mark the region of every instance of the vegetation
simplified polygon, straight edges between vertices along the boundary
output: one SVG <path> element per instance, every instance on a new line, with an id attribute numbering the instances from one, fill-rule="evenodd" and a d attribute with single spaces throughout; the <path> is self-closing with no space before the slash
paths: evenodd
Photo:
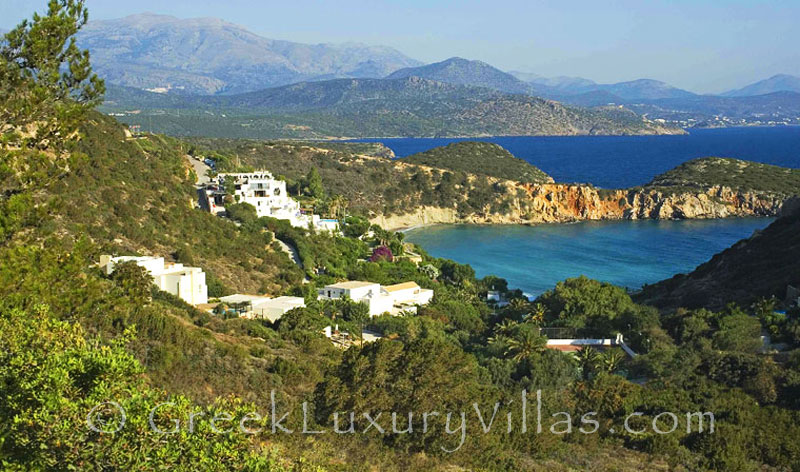
<path id="1" fill-rule="evenodd" d="M 723 186 L 745 191 L 754 191 L 787 195 L 800 195 L 800 170 L 781 167 L 729 158 L 708 157 L 688 161 L 669 171 L 656 177 L 649 183 L 648 187 L 707 189 L 714 186 Z"/>
<path id="2" fill-rule="evenodd" d="M 184 143 L 157 135 L 128 140 L 121 126 L 46 87 L 40 91 L 60 109 L 75 106 L 86 112 L 68 134 L 41 141 L 3 140 L 0 155 L 4 166 L 0 252 L 0 464 L 4 470 L 142 470 L 146 469 L 294 471 L 341 470 L 576 470 L 598 462 L 618 470 L 791 470 L 799 463 L 800 338 L 797 320 L 777 315 L 771 298 L 744 308 L 673 310 L 660 316 L 653 308 L 637 304 L 620 288 L 583 278 L 564 281 L 532 303 L 497 277 L 477 279 L 471 267 L 429 256 L 420 248 L 406 245 L 401 234 L 366 226 L 364 218 L 343 217 L 344 235 L 319 234 L 256 215 L 251 206 L 231 205 L 229 222 L 194 209 L 193 177 L 184 160 Z M 306 297 L 306 307 L 291 311 L 275 323 L 204 312 L 154 288 L 138 265 L 123 265 L 110 278 L 95 266 L 98 253 L 123 251 L 166 254 L 210 268 L 236 292 L 262 281 L 271 291 Z M 498 425 L 483 431 L 475 416 L 461 445 L 443 415 L 435 419 L 436 434 L 425 434 L 416 426 L 410 434 L 292 435 L 214 433 L 210 418 L 222 412 L 238 418 L 250 411 L 268 412 L 260 421 L 275 420 L 270 409 L 272 390 L 279 392 L 279 409 L 289 412 L 284 425 L 296 431 L 335 428 L 335 414 L 353 410 L 373 416 L 395 409 L 402 420 L 409 411 L 482 412 L 484 422 L 499 401 Z M 412 315 L 367 318 L 364 305 L 347 300 L 316 301 L 316 288 L 341 279 L 368 280 L 384 284 L 411 281 L 435 291 L 435 299 Z M 585 335 L 611 337 L 620 332 L 641 355 L 629 360 L 615 350 L 600 353 L 585 350 L 577 357 L 546 348 L 542 328 L 565 328 Z M 633 427 L 652 425 L 662 412 L 714 412 L 715 434 L 687 430 L 685 419 L 672 435 L 614 430 L 636 411 Z M 49 15 L 35 18 L 25 40 L 41 27 L 67 30 L 86 19 L 82 2 L 51 1 Z M 518 422 L 506 423 L 507 406 L 520 404 L 523 388 L 532 404 L 541 388 L 544 434 L 520 431 Z M 340 191 L 324 165 L 318 166 L 324 196 L 313 189 L 319 179 L 307 170 L 286 176 L 303 197 L 317 201 Z M 380 340 L 339 350 L 320 331 L 331 324 L 358 335 L 364 325 L 382 335 Z M 196 416 L 193 433 L 154 435 L 147 413 L 165 400 L 171 404 L 153 419 L 159 427 L 170 428 L 173 419 Z M 104 428 L 117 424 L 113 409 L 94 410 L 95 404 L 114 400 L 130 414 L 123 429 L 115 433 L 91 430 L 86 417 Z M 762 327 L 788 346 L 779 356 L 758 353 Z M 319 153 L 273 144 L 269 155 L 292 154 L 281 162 L 308 162 Z M 301 255 L 302 269 L 272 248 L 272 237 L 291 242 Z M 578 433 L 582 413 L 596 411 L 597 434 Z M 487 290 L 498 290 L 511 301 L 501 309 L 485 304 Z M 772 233 L 786 235 L 796 220 L 778 220 Z M 379 247 L 389 248 L 393 257 L 367 260 Z M 14 114 L 39 113 L 8 100 Z M 363 432 L 370 422 L 361 415 L 352 424 Z M 51 58 L 48 48 L 65 46 L 56 40 L 37 53 Z M 420 255 L 419 265 L 405 256 L 409 249 Z M 358 158 L 384 167 L 385 158 Z M 391 420 L 386 413 L 380 423 L 389 431 Z M 558 422 L 560 412 L 570 412 L 570 419 Z M 302 417 L 305 400 L 311 415 Z"/>
<path id="3" fill-rule="evenodd" d="M 682 133 L 679 129 L 661 127 L 631 112 L 621 113 L 615 110 L 573 108 L 527 95 L 512 95 L 490 89 L 445 83 L 414 77 L 399 79 L 341 79 L 307 82 L 231 96 L 170 96 L 162 101 L 162 95 L 128 88 L 109 87 L 109 103 L 103 107 L 103 111 L 120 113 L 137 108 L 141 113 L 125 115 L 125 123 L 142 125 L 146 129 L 179 136 L 200 136 L 267 139 L 284 138 L 314 139 L 336 137 L 534 135 L 600 135 Z"/>
<path id="4" fill-rule="evenodd" d="M 760 299 L 775 296 L 784 299 L 788 286 L 800 287 L 800 276 L 794 267 L 794 263 L 800 255 L 800 210 L 789 211 L 791 200 L 787 205 L 787 214 L 773 222 L 770 226 L 720 253 L 688 274 L 679 274 L 669 279 L 646 287 L 638 297 L 640 301 L 664 308 L 676 308 L 680 307 L 721 309 L 732 301 L 747 307 Z"/>
<path id="5" fill-rule="evenodd" d="M 523 160 L 516 157 L 499 145 L 485 142 L 456 142 L 443 147 L 439 147 L 404 158 L 403 162 L 411 163 L 455 171 L 479 174 L 526 183 L 548 183 L 553 182 L 552 178 L 536 167 Z"/>
<path id="6" fill-rule="evenodd" d="M 354 153 L 343 143 L 335 150 L 320 148 L 315 144 L 268 141 L 191 138 L 191 151 L 197 155 L 212 156 L 217 160 L 217 170 L 225 171 L 265 169 L 286 180 L 288 189 L 299 197 L 304 206 L 313 207 L 317 213 L 330 214 L 334 196 L 338 195 L 348 202 L 348 213 L 370 218 L 380 214 L 388 215 L 412 212 L 422 206 L 452 208 L 462 215 L 477 213 L 500 212 L 514 206 L 518 196 L 517 182 L 469 173 L 457 168 L 478 167 L 477 156 L 482 155 L 483 146 L 490 146 L 491 154 L 503 154 L 492 145 L 469 143 L 450 148 L 440 154 L 441 160 L 457 161 L 460 151 L 469 150 L 476 159 L 470 159 L 471 165 L 453 164 L 454 170 L 424 167 L 405 163 L 408 158 L 395 160 Z M 530 165 L 520 165 L 516 158 L 510 158 L 494 168 L 499 173 L 511 174 L 520 171 L 534 179 L 541 171 Z M 311 170 L 315 168 L 326 190 L 327 199 L 315 198 L 308 185 Z"/>

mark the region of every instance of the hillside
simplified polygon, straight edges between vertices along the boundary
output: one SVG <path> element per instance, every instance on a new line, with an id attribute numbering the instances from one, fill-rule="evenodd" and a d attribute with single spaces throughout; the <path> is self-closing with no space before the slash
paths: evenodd
<path id="1" fill-rule="evenodd" d="M 2 230 L 18 220 L 23 225 L 0 243 L 0 289 L 5 293 L 0 310 L 0 393 L 15 400 L 3 405 L 4 411 L 48 411 L 49 417 L 13 427 L 16 434 L 0 445 L 4 461 L 27 465 L 40 460 L 96 471 L 86 462 L 99 457 L 104 464 L 179 464 L 178 470 L 197 470 L 192 458 L 205 456 L 203 470 L 231 470 L 270 472 L 342 470 L 368 462 L 381 470 L 447 470 L 491 466 L 499 455 L 506 456 L 501 465 L 568 471 L 605 454 L 618 470 L 632 471 L 644 461 L 666 471 L 663 459 L 609 444 L 599 452 L 565 442 L 547 446 L 565 457 L 535 457 L 521 445 L 500 441 L 503 433 L 469 436 L 462 451 L 445 455 L 438 446 L 446 436 L 409 436 L 409 446 L 426 454 L 409 453 L 395 444 L 395 437 L 319 435 L 312 444 L 299 435 L 193 435 L 154 435 L 143 422 L 153 407 L 168 400 L 177 403 L 177 413 L 270 411 L 269 392 L 276 389 L 281 409 L 293 412 L 284 424 L 298 432 L 302 426 L 300 403 L 311 400 L 314 425 L 331 429 L 327 408 L 355 408 L 336 401 L 367 401 L 370 409 L 389 408 L 404 411 L 431 406 L 415 396 L 401 393 L 405 387 L 465 411 L 472 403 L 519 395 L 517 385 L 496 386 L 475 354 L 486 342 L 463 344 L 461 340 L 484 335 L 490 314 L 480 295 L 489 282 L 477 280 L 471 268 L 425 255 L 420 267 L 408 261 L 365 262 L 365 257 L 387 237 L 396 248 L 403 236 L 387 233 L 374 238 L 332 237 L 284 227 L 273 221 L 238 220 L 239 225 L 194 208 L 193 176 L 182 142 L 160 136 L 129 138 L 114 120 L 92 112 L 74 142 L 82 161 L 47 185 L 30 189 L 40 211 L 14 200 L 5 208 Z M 142 271 L 118 271 L 106 277 L 93 265 L 104 252 L 166 255 L 218 275 L 235 291 L 285 291 L 306 297 L 309 307 L 284 316 L 277 324 L 203 312 L 155 289 Z M 416 316 L 376 318 L 370 328 L 392 338 L 342 352 L 319 332 L 333 320 L 344 329 L 354 329 L 347 304 L 317 304 L 315 287 L 347 278 L 375 280 L 387 284 L 410 280 L 435 290 L 438 298 Z M 86 410 L 110 398 L 125 406 L 131 420 L 125 435 L 85 435 Z M 296 266 L 269 246 L 272 233 L 296 244 L 305 263 L 310 260 L 307 285 L 301 282 Z M 333 148 L 313 150 L 319 160 L 328 155 L 329 167 L 337 168 L 354 159 L 392 163 L 388 159 L 344 153 L 349 145 L 337 143 Z M 377 376 L 391 381 L 386 387 L 366 392 L 347 379 L 354 362 L 367 365 L 368 384 L 376 385 Z M 275 149 L 288 162 L 297 162 L 302 146 L 294 143 Z M 56 434 L 36 435 L 53 416 L 64 426 Z M 59 382 L 21 382 L 36 375 L 44 379 L 58 375 Z M 105 439 L 114 453 L 90 449 Z M 35 436 L 36 452 L 17 446 Z M 44 394 L 58 402 L 55 407 L 35 400 Z M 423 268 L 429 265 L 441 276 L 434 280 Z M 567 372 L 559 382 L 572 383 L 573 374 Z M 460 317 L 450 322 L 442 313 Z"/>
<path id="2" fill-rule="evenodd" d="M 688 161 L 665 173 L 657 176 L 646 187 L 659 187 L 707 189 L 717 186 L 728 187 L 735 190 L 754 191 L 784 195 L 796 195 L 800 193 L 800 169 L 793 169 L 747 161 L 728 158 L 707 157 Z"/>
<path id="3" fill-rule="evenodd" d="M 800 93 L 800 77 L 784 74 L 779 74 L 766 79 L 762 80 L 738 89 L 729 91 L 722 94 L 723 96 L 734 97 L 740 97 L 764 95 L 779 92 L 793 92 Z"/>
<path id="4" fill-rule="evenodd" d="M 796 319 L 781 321 L 766 309 L 760 319 L 733 306 L 715 314 L 704 310 L 661 317 L 654 308 L 636 304 L 624 289 L 582 277 L 561 282 L 532 302 L 494 275 L 479 280 L 471 267 L 436 257 L 346 210 L 347 201 L 336 190 L 356 186 L 387 197 L 382 206 L 440 202 L 469 216 L 534 211 L 549 216 L 582 212 L 598 201 L 598 191 L 587 187 L 528 184 L 392 161 L 380 146 L 201 140 L 193 143 L 145 133 L 134 136 L 112 119 L 95 112 L 104 88 L 70 40 L 89 15 L 83 3 L 51 1 L 47 12 L 21 24 L 0 48 L 0 109 L 4 109 L 0 132 L 0 458 L 3 470 L 276 472 L 518 470 L 656 470 L 791 470 L 798 462 L 800 362 L 796 354 L 760 355 L 762 327 L 794 349 L 800 346 Z M 227 202 L 225 219 L 197 209 L 191 155 L 215 158 L 220 169 L 245 169 L 249 162 L 281 166 L 304 177 L 287 181 L 287 190 L 303 204 L 340 219 L 341 235 L 309 230 L 257 214 L 250 204 Z M 305 302 L 274 321 L 243 317 L 228 305 L 193 306 L 157 288 L 148 270 L 132 262 L 118 264 L 111 275 L 97 267 L 98 256 L 104 252 L 160 255 L 209 270 L 212 297 L 226 290 L 258 291 L 302 297 Z M 369 317 L 370 307 L 346 296 L 320 301 L 317 290 L 343 280 L 367 280 L 383 286 L 412 281 L 434 296 L 407 313 Z M 582 337 L 610 339 L 620 334 L 638 354 L 634 359 L 616 348 L 570 354 L 548 347 L 542 328 L 567 328 Z M 687 414 L 685 428 L 657 429 L 659 419 L 674 412 L 699 412 L 699 425 Z M 302 269 L 276 248 L 273 238 L 295 245 Z M 491 289 L 511 300 L 506 307 L 491 306 L 486 298 Z M 625 424 L 636 415 L 637 433 L 622 434 L 608 426 Z M 601 198 L 604 209 L 624 205 L 612 192 Z M 516 208 L 496 204 L 518 199 Z M 365 339 L 364 327 L 380 339 Z M 335 326 L 332 340 L 322 330 Z M 462 417 L 453 430 L 452 415 Z"/>
<path id="5" fill-rule="evenodd" d="M 469 60 L 457 57 L 453 57 L 444 61 L 415 67 L 404 68 L 396 71 L 386 77 L 388 79 L 399 79 L 411 77 L 418 77 L 448 83 L 489 88 L 509 93 L 520 94 L 532 94 L 532 87 L 509 73 L 504 72 L 492 66 L 481 61 Z"/>
<path id="6" fill-rule="evenodd" d="M 175 135 L 204 135 L 212 137 L 298 138 L 401 136 L 569 135 L 671 134 L 684 132 L 675 128 L 667 128 L 645 120 L 631 112 L 622 113 L 617 110 L 570 108 L 558 103 L 523 95 L 511 95 L 489 89 L 450 84 L 414 77 L 403 79 L 387 80 L 373 79 L 343 79 L 302 83 L 234 96 L 168 98 L 161 103 L 156 95 L 129 90 L 111 89 L 104 110 L 122 114 L 122 121 Z M 147 108 L 139 103 L 144 103 L 154 108 Z"/>
<path id="7" fill-rule="evenodd" d="M 795 209 L 774 222 L 765 229 L 721 252 L 688 274 L 682 274 L 646 287 L 637 299 L 641 302 L 664 308 L 674 308 L 678 307 L 720 309 L 731 301 L 747 307 L 760 298 L 776 297 L 782 300 L 786 295 L 787 285 L 800 286 L 800 275 L 795 264 L 800 257 L 800 206 Z"/>
<path id="8" fill-rule="evenodd" d="M 592 90 L 604 91 L 628 100 L 632 100 L 674 98 L 682 98 L 694 96 L 695 94 L 675 87 L 663 82 L 651 79 L 639 79 L 631 81 L 612 84 L 591 85 L 587 87 L 581 92 L 594 91 Z"/>
<path id="9" fill-rule="evenodd" d="M 590 96 L 594 94 L 601 96 L 617 97 L 617 99 L 597 104 L 603 104 L 611 102 L 621 103 L 674 98 L 689 98 L 696 94 L 680 89 L 661 81 L 650 79 L 639 79 L 630 81 L 606 84 L 600 84 L 590 80 L 578 77 L 556 77 L 552 78 L 536 77 L 527 81 L 536 91 L 539 95 L 556 100 L 571 102 L 573 96 Z"/>
<path id="10" fill-rule="evenodd" d="M 382 77 L 399 68 L 419 65 L 420 63 L 391 48 L 358 44 L 320 44 L 312 45 L 264 38 L 241 27 L 216 18 L 181 19 L 170 16 L 146 13 L 118 19 L 92 21 L 85 26 L 77 37 L 78 45 L 90 51 L 93 64 L 99 75 L 112 84 L 182 93 L 238 93 L 317 78 L 350 77 Z"/>
<path id="11" fill-rule="evenodd" d="M 553 179 L 541 170 L 527 162 L 518 158 L 500 146 L 495 144 L 483 142 L 458 142 L 403 158 L 403 162 L 445 169 L 452 171 L 460 171 L 475 174 L 480 174 L 527 183 L 552 183 Z"/>
<path id="12" fill-rule="evenodd" d="M 652 100 L 639 103 L 630 103 L 626 105 L 637 113 L 645 114 L 652 119 L 663 119 L 683 123 L 687 126 L 725 126 L 751 124 L 800 124 L 800 93 L 784 91 L 755 96 L 727 97 L 710 96 L 706 95 L 680 98 Z M 585 105 L 593 104 L 589 101 Z"/>
<path id="13" fill-rule="evenodd" d="M 738 216 L 775 216 L 790 194 L 800 194 L 800 187 L 790 188 L 792 180 L 781 183 L 787 193 L 774 193 L 771 186 L 766 189 L 727 188 L 709 179 L 697 186 L 673 185 L 665 180 L 660 183 L 632 189 L 598 189 L 589 185 L 542 182 L 524 182 L 511 174 L 531 172 L 538 175 L 527 163 L 522 163 L 500 147 L 484 143 L 460 143 L 439 148 L 411 157 L 392 160 L 386 158 L 355 154 L 345 148 L 324 149 L 314 143 L 200 138 L 190 138 L 196 152 L 203 155 L 219 155 L 222 169 L 235 170 L 234 161 L 249 169 L 264 169 L 285 177 L 291 186 L 301 185 L 309 169 L 315 167 L 329 191 L 346 197 L 352 214 L 362 215 L 383 227 L 394 229 L 434 223 L 527 224 L 596 220 L 710 218 Z M 487 153 L 504 163 L 489 175 L 479 156 Z M 743 173 L 735 179 L 750 182 L 749 169 L 758 172 L 758 167 L 745 165 Z M 462 158 L 464 154 L 477 157 L 464 162 Z M 717 174 L 707 174 L 706 179 L 716 178 Z"/>

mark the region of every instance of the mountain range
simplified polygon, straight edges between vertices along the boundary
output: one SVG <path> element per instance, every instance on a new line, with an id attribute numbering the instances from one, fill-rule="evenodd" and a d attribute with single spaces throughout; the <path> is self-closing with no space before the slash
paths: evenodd
<path id="1" fill-rule="evenodd" d="M 779 74 L 758 82 L 749 85 L 740 89 L 732 90 L 722 94 L 724 96 L 735 97 L 764 95 L 779 92 L 795 92 L 800 93 L 800 77 L 793 76 L 785 74 Z"/>
<path id="2" fill-rule="evenodd" d="M 170 16 L 146 13 L 113 20 L 90 21 L 78 34 L 78 45 L 90 50 L 94 68 L 110 83 L 152 90 L 207 94 L 244 92 L 309 80 L 318 80 L 342 77 L 382 77 L 397 69 L 422 64 L 386 46 L 369 46 L 357 43 L 312 45 L 264 38 L 237 25 L 213 18 L 180 19 Z"/>
<path id="3" fill-rule="evenodd" d="M 148 13 L 118 19 L 89 22 L 78 35 L 78 45 L 90 49 L 93 66 L 110 86 L 110 108 L 196 109 L 235 108 L 241 117 L 246 107 L 257 107 L 260 113 L 323 113 L 326 120 L 344 116 L 356 126 L 350 133 L 341 126 L 310 126 L 304 118 L 300 124 L 289 121 L 280 126 L 317 128 L 311 135 L 328 134 L 347 136 L 368 133 L 407 135 L 510 134 L 615 134 L 637 132 L 642 122 L 617 109 L 613 125 L 606 121 L 612 114 L 608 105 L 621 106 L 654 120 L 681 127 L 800 122 L 800 78 L 782 74 L 721 96 L 699 95 L 651 78 L 603 85 L 581 77 L 543 77 L 532 73 L 502 71 L 484 62 L 456 57 L 426 65 L 389 47 L 357 44 L 306 44 L 264 38 L 240 26 L 213 18 L 184 19 Z M 582 112 L 532 99 L 539 97 L 583 108 L 606 107 L 603 111 Z M 155 97 L 114 86 L 123 86 L 160 93 Z M 546 116 L 559 118 L 537 124 L 521 121 Z M 382 126 L 366 126 L 365 115 L 381 122 Z M 199 96 L 230 97 L 204 100 Z M 509 99 L 512 94 L 530 97 Z M 187 96 L 186 100 L 176 100 L 174 96 Z M 501 113 L 513 114 L 501 120 Z M 268 134 L 283 137 L 283 132 Z M 429 81 L 412 81 L 413 77 Z"/>
<path id="4" fill-rule="evenodd" d="M 306 138 L 404 136 L 569 135 L 680 134 L 682 130 L 647 121 L 631 111 L 614 107 L 586 109 L 565 106 L 559 103 L 524 94 L 510 94 L 489 88 L 454 84 L 412 76 L 398 79 L 341 79 L 305 82 L 235 95 L 190 95 L 160 94 L 110 85 L 103 110 L 121 115 L 126 123 L 149 126 L 151 130 L 180 135 L 202 135 L 222 137 L 274 138 Z"/>

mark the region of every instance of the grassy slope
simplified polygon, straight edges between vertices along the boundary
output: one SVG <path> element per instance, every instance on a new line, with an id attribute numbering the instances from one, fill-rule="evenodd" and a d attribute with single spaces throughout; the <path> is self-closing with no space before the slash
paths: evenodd
<path id="1" fill-rule="evenodd" d="M 455 209 L 465 214 L 484 211 L 488 204 L 490 211 L 503 211 L 504 205 L 508 205 L 514 195 L 504 186 L 493 185 L 496 178 L 471 175 L 461 171 L 452 171 L 428 168 L 406 163 L 405 159 L 391 160 L 386 158 L 354 154 L 342 146 L 335 150 L 321 148 L 316 145 L 277 141 L 195 138 L 189 140 L 199 153 L 208 153 L 212 151 L 224 159 L 221 169 L 230 168 L 237 159 L 245 167 L 268 170 L 287 179 L 291 185 L 302 180 L 311 167 L 317 167 L 329 195 L 339 194 L 348 199 L 350 212 L 370 216 L 378 214 L 390 215 L 413 211 L 421 206 L 430 206 Z"/>
<path id="2" fill-rule="evenodd" d="M 78 169 L 53 189 L 62 199 L 62 213 L 57 220 L 59 228 L 73 234 L 84 233 L 99 243 L 104 251 L 119 253 L 159 254 L 169 258 L 180 250 L 190 262 L 204 267 L 227 285 L 236 286 L 242 291 L 275 293 L 302 277 L 283 253 L 272 249 L 270 238 L 244 233 L 231 223 L 194 208 L 197 196 L 194 186 L 195 176 L 176 141 L 160 136 L 152 136 L 139 139 L 125 139 L 123 129 L 114 120 L 94 113 L 91 125 L 85 127 L 81 150 L 91 156 L 88 164 Z"/>
<path id="3" fill-rule="evenodd" d="M 495 144 L 484 142 L 457 142 L 443 147 L 439 147 L 404 158 L 403 162 L 418 164 L 450 170 L 480 174 L 527 183 L 543 183 L 552 182 L 552 178 L 536 167 L 523 160 L 518 158 L 500 146 Z"/>
<path id="4" fill-rule="evenodd" d="M 746 191 L 754 191 L 787 195 L 795 195 L 800 193 L 800 169 L 793 169 L 729 158 L 708 157 L 688 161 L 654 178 L 647 186 L 652 187 L 706 189 L 710 187 L 719 185 Z"/>

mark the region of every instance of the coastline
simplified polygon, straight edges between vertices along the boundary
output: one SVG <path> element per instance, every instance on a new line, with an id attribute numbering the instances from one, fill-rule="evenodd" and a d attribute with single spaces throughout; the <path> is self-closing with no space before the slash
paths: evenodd
<path id="1" fill-rule="evenodd" d="M 385 230 L 403 233 L 407 233 L 415 230 L 439 226 L 475 226 L 488 227 L 492 226 L 496 227 L 505 226 L 509 227 L 520 226 L 534 227 L 535 226 L 565 226 L 596 222 L 624 222 L 628 221 L 632 222 L 649 221 L 702 221 L 723 220 L 756 219 L 766 219 L 778 217 L 780 215 L 757 215 L 733 215 L 702 218 L 677 218 L 659 219 L 655 218 L 641 219 L 632 219 L 622 218 L 614 219 L 610 218 L 602 219 L 590 219 L 567 221 L 539 222 L 538 223 L 526 222 L 479 222 L 467 221 L 445 222 L 432 222 L 416 224 L 411 226 L 391 228 L 384 228 Z"/>

